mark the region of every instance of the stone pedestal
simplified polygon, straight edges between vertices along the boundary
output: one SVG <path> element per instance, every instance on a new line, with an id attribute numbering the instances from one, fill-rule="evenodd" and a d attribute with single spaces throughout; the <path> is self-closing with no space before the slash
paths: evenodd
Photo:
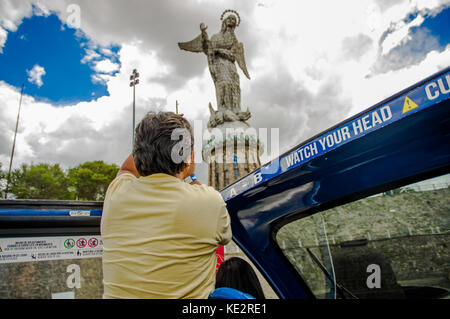
<path id="1" fill-rule="evenodd" d="M 202 151 L 203 159 L 208 165 L 208 184 L 218 190 L 222 189 L 228 185 L 245 176 L 261 166 L 260 157 L 263 151 L 263 144 L 259 141 L 256 129 L 252 128 L 246 122 L 238 121 L 233 122 L 226 122 L 216 127 L 209 129 L 210 137 L 204 146 Z"/>

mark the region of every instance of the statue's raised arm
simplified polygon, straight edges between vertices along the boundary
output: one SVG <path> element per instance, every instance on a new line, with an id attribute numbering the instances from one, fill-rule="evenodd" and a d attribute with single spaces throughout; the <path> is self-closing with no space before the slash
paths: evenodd
<path id="1" fill-rule="evenodd" d="M 186 42 L 179 42 L 178 45 L 180 49 L 191 52 L 203 52 L 207 55 L 208 45 L 208 35 L 206 32 L 207 26 L 206 26 L 202 23 L 200 24 L 201 34 L 194 39 L 190 41 Z"/>

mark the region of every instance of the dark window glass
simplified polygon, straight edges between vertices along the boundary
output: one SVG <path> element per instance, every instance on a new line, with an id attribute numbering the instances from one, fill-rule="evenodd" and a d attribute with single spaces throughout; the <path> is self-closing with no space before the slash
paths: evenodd
<path id="1" fill-rule="evenodd" d="M 448 298 L 450 289 L 450 252 L 449 248 L 450 212 L 450 174 L 395 189 L 340 206 L 297 220 L 282 227 L 277 235 L 277 241 L 283 252 L 307 283 L 317 298 L 338 298 L 355 296 L 359 298 Z"/>

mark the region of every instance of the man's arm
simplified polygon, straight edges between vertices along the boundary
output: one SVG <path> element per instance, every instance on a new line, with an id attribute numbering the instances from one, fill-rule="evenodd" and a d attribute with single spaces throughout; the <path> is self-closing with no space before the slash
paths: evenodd
<path id="1" fill-rule="evenodd" d="M 133 156 L 130 154 L 128 158 L 125 160 L 117 174 L 117 176 L 118 176 L 125 173 L 130 173 L 137 177 L 141 176 L 140 175 L 137 170 L 134 161 Z M 186 168 L 188 172 L 184 174 L 188 174 L 187 176 L 194 174 L 195 167 L 196 166 L 191 164 Z M 197 185 L 201 185 L 201 183 L 197 180 L 194 181 L 189 184 L 193 185 L 195 184 Z"/>
<path id="2" fill-rule="evenodd" d="M 135 165 L 134 162 L 133 156 L 130 154 L 128 158 L 125 160 L 117 174 L 117 176 L 118 176 L 125 173 L 130 173 L 137 177 L 141 176 L 140 175 L 137 170 Z"/>
<path id="3" fill-rule="evenodd" d="M 219 194 L 222 204 L 220 205 L 222 205 L 219 216 L 218 221 L 217 227 L 216 238 L 218 241 L 219 245 L 227 245 L 232 239 L 232 233 L 230 217 L 226 207 L 226 203 L 225 203 L 220 195 Z"/>

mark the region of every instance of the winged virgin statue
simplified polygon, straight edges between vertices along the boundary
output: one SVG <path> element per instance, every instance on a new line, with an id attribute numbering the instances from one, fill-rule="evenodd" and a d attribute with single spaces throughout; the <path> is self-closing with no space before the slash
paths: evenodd
<path id="1" fill-rule="evenodd" d="M 214 127 L 228 121 L 246 121 L 252 116 L 248 109 L 244 113 L 241 109 L 241 101 L 240 80 L 235 63 L 236 62 L 246 77 L 250 79 L 245 60 L 243 44 L 237 40 L 234 30 L 240 23 L 240 18 L 238 13 L 233 10 L 227 10 L 221 15 L 222 24 L 221 31 L 209 38 L 206 31 L 207 27 L 202 22 L 200 25 L 201 34 L 194 39 L 188 42 L 178 43 L 180 49 L 192 52 L 202 52 L 206 55 L 211 76 L 215 85 L 217 105 L 217 111 L 215 111 L 210 103 L 209 108 L 212 115 L 207 127 Z M 224 19 L 226 12 L 231 14 Z"/>

